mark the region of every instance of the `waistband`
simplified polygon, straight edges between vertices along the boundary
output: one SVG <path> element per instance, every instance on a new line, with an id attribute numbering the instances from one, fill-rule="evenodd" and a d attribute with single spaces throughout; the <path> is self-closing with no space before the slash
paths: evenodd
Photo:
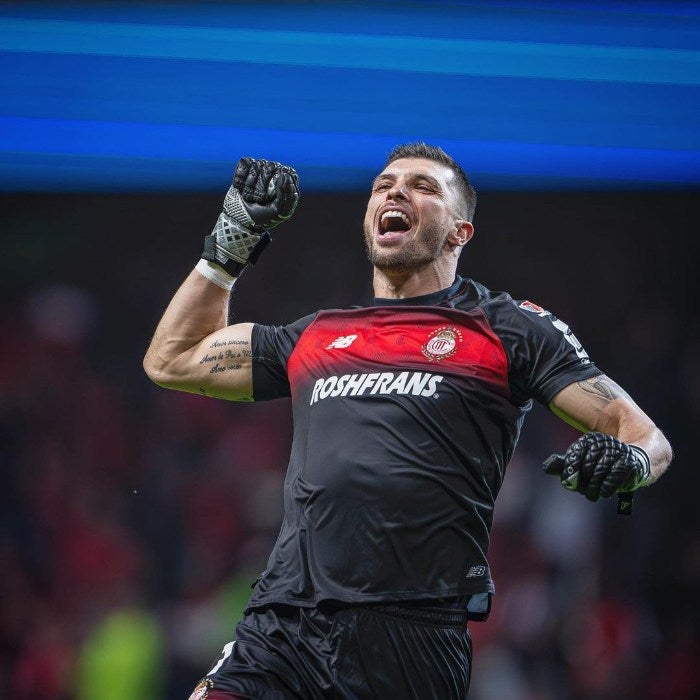
<path id="1" fill-rule="evenodd" d="M 351 610 L 359 611 L 366 610 L 388 615 L 410 621 L 430 624 L 463 626 L 468 620 L 468 604 L 471 596 L 460 596 L 462 597 L 373 603 L 350 603 L 339 601 L 323 601 L 316 607 L 321 613 L 330 615 L 340 612 Z"/>
<path id="2" fill-rule="evenodd" d="M 384 605 L 382 606 L 372 606 L 371 609 L 375 612 L 411 622 L 423 624 L 432 624 L 442 626 L 453 626 L 461 628 L 465 627 L 468 621 L 468 613 L 466 609 L 433 607 L 423 606 Z"/>

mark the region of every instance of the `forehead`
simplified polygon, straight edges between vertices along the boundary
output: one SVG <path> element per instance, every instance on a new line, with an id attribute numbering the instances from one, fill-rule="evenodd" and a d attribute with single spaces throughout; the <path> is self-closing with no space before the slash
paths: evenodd
<path id="1" fill-rule="evenodd" d="M 424 176 L 433 178 L 443 185 L 451 184 L 455 177 L 455 175 L 451 168 L 443 164 L 433 160 L 421 158 L 400 158 L 387 165 L 377 178 L 386 177 L 394 178 L 416 176 Z"/>

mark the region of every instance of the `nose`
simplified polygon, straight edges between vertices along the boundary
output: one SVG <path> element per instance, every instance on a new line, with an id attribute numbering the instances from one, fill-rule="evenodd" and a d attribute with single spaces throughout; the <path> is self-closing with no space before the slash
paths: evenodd
<path id="1" fill-rule="evenodd" d="M 391 187 L 387 192 L 387 198 L 392 200 L 401 199 L 406 199 L 406 192 L 404 183 L 397 180 Z"/>

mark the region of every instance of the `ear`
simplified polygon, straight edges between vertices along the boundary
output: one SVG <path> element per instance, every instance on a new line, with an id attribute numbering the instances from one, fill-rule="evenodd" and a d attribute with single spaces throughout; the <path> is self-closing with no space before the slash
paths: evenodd
<path id="1" fill-rule="evenodd" d="M 465 220 L 457 219 L 453 227 L 448 234 L 448 241 L 452 246 L 461 247 L 465 245 L 472 237 L 474 233 L 474 225 L 470 222 Z"/>

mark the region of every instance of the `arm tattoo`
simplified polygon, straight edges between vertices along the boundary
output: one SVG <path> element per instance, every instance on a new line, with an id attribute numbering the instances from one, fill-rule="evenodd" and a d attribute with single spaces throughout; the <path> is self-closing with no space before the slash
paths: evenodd
<path id="1" fill-rule="evenodd" d="M 199 364 L 215 363 L 209 370 L 210 374 L 220 373 L 229 370 L 238 370 L 242 368 L 242 364 L 239 360 L 252 356 L 251 352 L 246 350 L 234 351 L 227 349 L 219 352 L 207 353 L 199 360 Z"/>
<path id="2" fill-rule="evenodd" d="M 606 403 L 614 401 L 615 399 L 628 396 L 625 391 L 614 382 L 604 375 L 600 375 L 577 383 L 578 388 L 586 393 L 594 396 Z"/>

